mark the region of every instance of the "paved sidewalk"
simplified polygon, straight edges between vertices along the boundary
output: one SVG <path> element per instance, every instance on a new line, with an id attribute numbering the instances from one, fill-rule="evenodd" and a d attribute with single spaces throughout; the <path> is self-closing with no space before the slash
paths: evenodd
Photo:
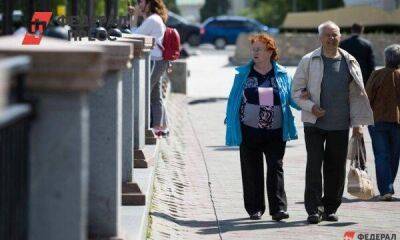
<path id="1" fill-rule="evenodd" d="M 299 134 L 299 140 L 288 143 L 284 160 L 285 184 L 288 200 L 288 209 L 290 217 L 286 222 L 278 222 L 272 221 L 267 213 L 260 221 L 250 221 L 243 207 L 242 188 L 238 149 L 224 146 L 225 128 L 223 124 L 225 113 L 226 100 L 216 99 L 188 99 L 181 95 L 172 94 L 168 106 L 172 131 L 170 139 L 162 141 L 161 146 L 162 157 L 157 163 L 151 219 L 150 239 L 158 240 L 167 239 L 267 239 L 343 239 L 344 232 L 352 230 L 357 233 L 380 234 L 388 234 L 395 233 L 400 240 L 400 178 L 398 177 L 395 186 L 397 200 L 392 202 L 379 202 L 374 199 L 370 201 L 359 201 L 345 193 L 343 203 L 338 212 L 339 223 L 330 223 L 324 222 L 318 225 L 308 225 L 305 220 L 307 216 L 303 204 L 305 164 L 306 160 L 303 132 L 297 112 L 296 117 Z M 371 175 L 375 179 L 373 160 L 369 137 L 366 140 L 368 152 L 368 166 Z M 375 237 L 370 239 L 379 239 Z"/>

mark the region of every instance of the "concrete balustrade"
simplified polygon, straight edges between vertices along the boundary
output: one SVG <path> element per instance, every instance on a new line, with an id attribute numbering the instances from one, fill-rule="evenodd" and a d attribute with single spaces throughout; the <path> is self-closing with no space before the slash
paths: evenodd
<path id="1" fill-rule="evenodd" d="M 30 95 L 38 100 L 35 107 L 36 117 L 32 125 L 30 140 L 30 158 L 29 233 L 29 240 L 57 239 L 62 240 L 69 240 L 73 239 L 82 240 L 87 239 L 89 175 L 89 163 L 90 123 L 89 98 L 88 93 L 101 87 L 104 82 L 102 76 L 105 70 L 106 62 L 103 48 L 93 46 L 75 46 L 65 41 L 43 38 L 40 45 L 28 46 L 22 44 L 22 37 L 6 37 L 0 38 L 0 54 L 11 55 L 25 54 L 32 58 L 32 68 L 28 74 L 26 85 Z M 113 146 L 107 146 L 110 150 Z M 108 81 L 105 81 L 107 87 Z"/>
<path id="2" fill-rule="evenodd" d="M 123 107 L 123 92 L 122 88 L 123 84 L 122 80 L 123 72 L 130 68 L 130 62 L 129 60 L 132 56 L 133 49 L 130 44 L 111 41 L 89 41 L 83 38 L 83 41 L 73 43 L 76 45 L 91 45 L 100 46 L 105 50 L 106 56 L 106 63 L 107 70 L 104 77 L 104 86 L 89 94 L 89 107 L 91 116 L 90 121 L 90 153 L 89 210 L 89 236 L 92 238 L 111 239 L 119 239 L 120 235 L 120 218 L 121 196 L 122 188 L 121 184 L 122 174 L 122 156 L 126 157 L 127 152 L 123 152 L 123 110 L 125 111 L 128 106 Z M 132 129 L 125 129 L 129 133 L 132 138 Z"/>
<path id="3" fill-rule="evenodd" d="M 135 135 L 134 140 L 134 168 L 147 168 L 148 165 L 145 159 L 145 155 L 143 151 L 145 145 L 146 133 L 149 130 L 150 120 L 150 51 L 154 46 L 154 38 L 148 36 L 136 34 L 123 34 L 123 37 L 118 39 L 118 41 L 136 43 L 134 46 L 134 58 L 133 62 L 134 72 L 134 131 Z"/>

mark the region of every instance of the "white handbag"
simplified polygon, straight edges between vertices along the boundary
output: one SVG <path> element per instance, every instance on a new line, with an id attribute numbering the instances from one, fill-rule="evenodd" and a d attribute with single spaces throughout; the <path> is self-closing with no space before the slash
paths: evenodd
<path id="1" fill-rule="evenodd" d="M 347 190 L 349 194 L 361 199 L 366 200 L 371 199 L 374 195 L 374 189 L 372 181 L 365 168 L 366 154 L 364 141 L 362 137 L 361 138 L 351 137 L 349 144 L 348 158 L 351 162 L 349 171 L 347 177 L 348 181 Z"/>

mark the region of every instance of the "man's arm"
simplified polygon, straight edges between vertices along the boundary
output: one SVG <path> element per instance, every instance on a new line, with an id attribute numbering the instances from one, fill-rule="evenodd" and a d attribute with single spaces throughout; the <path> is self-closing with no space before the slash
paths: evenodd
<path id="1" fill-rule="evenodd" d="M 307 86 L 308 78 L 308 65 L 310 60 L 303 57 L 300 62 L 297 68 L 292 81 L 291 88 L 291 96 L 294 102 L 302 109 L 306 111 L 312 112 L 312 108 L 316 104 L 313 102 L 309 99 L 303 99 L 301 96 L 303 90 L 306 90 Z"/>

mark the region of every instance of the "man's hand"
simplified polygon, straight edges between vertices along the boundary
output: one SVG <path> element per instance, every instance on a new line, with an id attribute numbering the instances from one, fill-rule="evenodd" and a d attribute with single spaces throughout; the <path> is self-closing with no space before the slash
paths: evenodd
<path id="1" fill-rule="evenodd" d="M 318 118 L 319 118 L 325 115 L 325 110 L 324 110 L 316 105 L 315 104 L 312 108 L 312 113 Z"/>
<path id="2" fill-rule="evenodd" d="M 300 97 L 301 99 L 306 100 L 310 99 L 311 97 L 310 93 L 305 89 L 303 90 L 302 91 Z"/>
<path id="3" fill-rule="evenodd" d="M 362 127 L 353 127 L 353 135 L 351 136 L 356 137 L 362 137 L 363 135 L 363 131 Z"/>

